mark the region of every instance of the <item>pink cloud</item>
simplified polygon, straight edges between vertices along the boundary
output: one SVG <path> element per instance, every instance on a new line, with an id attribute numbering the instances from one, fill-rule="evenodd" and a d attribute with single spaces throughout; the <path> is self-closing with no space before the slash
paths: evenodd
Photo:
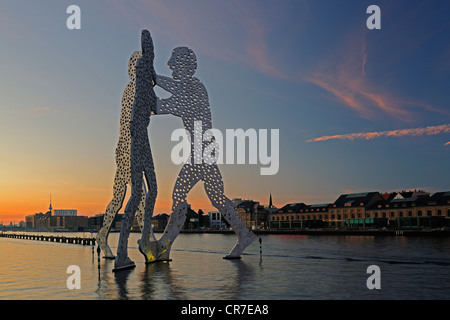
<path id="1" fill-rule="evenodd" d="M 328 136 L 324 136 L 307 140 L 307 142 L 316 142 L 330 140 L 349 140 L 353 141 L 357 139 L 371 140 L 380 137 L 395 137 L 412 136 L 431 135 L 435 135 L 445 133 L 450 133 L 450 124 L 446 124 L 442 125 L 436 126 L 431 126 L 423 128 L 403 129 L 387 131 L 372 132 L 362 133 L 356 133 L 337 135 Z M 444 145 L 449 145 L 450 143 L 449 141 Z"/>
<path id="2" fill-rule="evenodd" d="M 445 143 L 444 146 L 450 146 L 450 141 L 449 141 Z"/>
<path id="3" fill-rule="evenodd" d="M 265 28 L 261 22 L 254 18 L 248 18 L 242 21 L 246 35 L 245 45 L 246 51 L 246 57 L 243 61 L 253 66 L 263 73 L 279 78 L 286 78 L 286 75 L 272 63 L 275 62 L 269 58 L 269 53 L 267 45 Z"/>
<path id="4" fill-rule="evenodd" d="M 441 113 L 448 114 L 448 112 L 440 110 L 420 101 L 396 95 L 394 92 L 379 86 L 374 85 L 366 75 L 367 67 L 370 63 L 370 52 L 367 51 L 367 46 L 364 33 L 358 33 L 352 32 L 347 38 L 340 42 L 341 47 L 333 52 L 318 64 L 315 70 L 306 76 L 305 80 L 322 88 L 332 94 L 337 100 L 357 113 L 363 118 L 370 119 L 388 116 L 402 121 L 409 122 L 415 121 L 417 116 L 412 110 L 413 107 Z"/>

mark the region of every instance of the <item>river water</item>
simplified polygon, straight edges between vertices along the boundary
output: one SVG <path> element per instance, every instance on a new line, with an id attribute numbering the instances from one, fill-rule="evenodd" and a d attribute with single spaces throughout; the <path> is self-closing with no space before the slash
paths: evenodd
<path id="1" fill-rule="evenodd" d="M 173 245 L 170 262 L 145 265 L 143 257 L 138 250 L 136 242 L 140 235 L 134 232 L 130 235 L 129 254 L 136 264 L 134 269 L 117 273 L 112 272 L 114 261 L 101 259 L 99 271 L 96 250 L 88 246 L 6 238 L 0 238 L 0 299 L 71 299 L 97 300 L 102 299 L 160 299 L 237 300 L 350 299 L 450 299 L 450 238 L 412 237 L 338 236 L 262 235 L 262 257 L 260 253 L 260 245 L 257 240 L 248 248 L 240 260 L 225 260 L 221 258 L 232 249 L 236 240 L 235 235 L 215 234 L 180 234 Z M 71 265 L 79 266 L 81 273 L 81 289 L 68 289 L 66 282 L 70 275 L 66 269 Z M 366 282 L 371 275 L 366 271 L 371 264 L 380 268 L 380 289 L 368 289 Z M 115 252 L 119 233 L 111 233 L 110 238 L 111 249 Z M 69 236 L 82 236 L 81 232 Z"/>

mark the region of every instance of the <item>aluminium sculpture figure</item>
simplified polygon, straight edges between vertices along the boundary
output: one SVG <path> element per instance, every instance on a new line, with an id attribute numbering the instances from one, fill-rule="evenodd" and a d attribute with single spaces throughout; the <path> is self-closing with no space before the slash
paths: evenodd
<path id="1" fill-rule="evenodd" d="M 157 242 L 147 243 L 139 242 L 139 250 L 144 254 L 147 263 L 156 261 L 169 260 L 171 246 L 181 230 L 186 218 L 187 206 L 186 197 L 197 182 L 203 181 L 206 192 L 213 206 L 217 208 L 229 223 L 238 237 L 238 242 L 228 255 L 224 257 L 230 259 L 239 258 L 242 253 L 256 238 L 255 234 L 244 226 L 232 202 L 224 194 L 224 187 L 222 177 L 217 164 L 206 161 L 200 154 L 201 163 L 197 163 L 198 155 L 194 155 L 195 149 L 194 145 L 195 139 L 194 135 L 196 123 L 201 122 L 202 136 L 207 130 L 212 128 L 211 113 L 207 91 L 203 84 L 194 76 L 197 66 L 196 56 L 191 49 L 184 47 L 178 47 L 173 50 L 171 57 L 167 64 L 172 71 L 172 78 L 161 76 L 156 76 L 156 84 L 173 95 L 169 98 L 161 100 L 157 99 L 155 114 L 171 114 L 181 118 L 190 138 L 191 144 L 191 151 L 190 158 L 183 166 L 177 178 L 173 191 L 172 200 L 173 200 L 172 211 L 168 224 L 162 236 Z M 202 155 L 206 145 L 204 141 L 201 149 Z"/>
<path id="2" fill-rule="evenodd" d="M 150 122 L 151 111 L 154 111 L 156 107 L 156 96 L 153 89 L 156 75 L 153 67 L 154 51 L 153 42 L 149 31 L 143 30 L 141 36 L 142 56 L 137 60 L 136 67 L 136 83 L 135 96 L 130 121 L 131 142 L 130 155 L 131 191 L 131 195 L 126 206 L 122 221 L 117 253 L 115 260 L 114 272 L 115 271 L 127 268 L 136 267 L 134 263 L 128 256 L 128 239 L 135 214 L 142 199 L 142 190 L 144 183 L 144 176 L 148 189 L 145 198 L 145 206 L 144 223 L 140 243 L 145 246 L 150 246 L 151 223 L 151 219 L 157 194 L 157 185 L 147 128 Z"/>
<path id="3" fill-rule="evenodd" d="M 123 93 L 121 107 L 120 129 L 119 140 L 116 149 L 116 170 L 113 188 L 113 198 L 108 205 L 105 213 L 102 227 L 96 237 L 97 243 L 103 253 L 104 258 L 111 259 L 115 258 L 108 244 L 108 236 L 113 222 L 118 212 L 122 208 L 127 189 L 127 185 L 131 185 L 131 170 L 130 155 L 131 143 L 130 120 L 135 97 L 136 75 L 136 65 L 137 61 L 142 55 L 142 51 L 135 51 L 130 57 L 128 65 L 128 74 L 130 79 Z M 145 199 L 146 195 L 145 184 L 142 187 L 141 200 L 136 215 L 141 231 L 143 228 L 143 222 Z"/>

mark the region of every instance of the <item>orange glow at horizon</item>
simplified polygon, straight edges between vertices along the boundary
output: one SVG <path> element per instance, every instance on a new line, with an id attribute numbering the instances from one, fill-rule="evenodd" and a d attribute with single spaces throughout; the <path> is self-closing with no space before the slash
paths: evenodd
<path id="1" fill-rule="evenodd" d="M 25 216 L 41 212 L 45 213 L 48 211 L 50 203 L 50 194 L 41 190 L 35 192 L 33 197 L 27 197 L 23 194 L 32 194 L 32 192 L 25 192 L 19 193 L 12 190 L 2 190 L 3 197 L 0 209 L 0 223 L 6 225 L 12 222 L 17 224 L 21 221 L 25 221 Z M 108 204 L 112 199 L 112 189 L 107 192 L 99 188 L 84 188 L 76 193 L 68 192 L 52 193 L 52 207 L 55 209 L 76 209 L 79 216 L 92 216 L 105 213 L 106 208 Z M 188 196 L 188 202 L 196 213 L 200 208 L 205 213 L 216 210 L 211 204 L 208 198 L 202 189 L 196 186 Z M 171 214 L 172 199 L 169 192 L 166 192 L 167 195 L 158 196 L 155 204 L 154 215 L 162 213 Z M 128 193 L 119 212 L 123 213 L 125 207 L 129 197 Z"/>

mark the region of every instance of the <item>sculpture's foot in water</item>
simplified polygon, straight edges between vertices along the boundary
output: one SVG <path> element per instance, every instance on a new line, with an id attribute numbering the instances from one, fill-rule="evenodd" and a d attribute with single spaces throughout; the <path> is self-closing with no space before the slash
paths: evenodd
<path id="1" fill-rule="evenodd" d="M 161 241 L 154 240 L 146 241 L 142 239 L 137 241 L 138 243 L 139 250 L 144 256 L 147 264 L 162 261 L 172 261 L 170 258 L 170 251 L 172 243 L 168 243 Z"/>
<path id="2" fill-rule="evenodd" d="M 109 246 L 110 245 L 106 245 L 106 248 L 101 250 L 103 251 L 101 252 L 104 252 L 103 258 L 106 259 L 114 260 L 115 259 L 115 255 L 112 252 Z"/>
<path id="3" fill-rule="evenodd" d="M 249 231 L 248 232 L 244 232 L 238 235 L 238 242 L 228 255 L 225 256 L 224 259 L 240 259 L 241 255 L 246 248 L 255 241 L 257 237 L 256 236 L 253 232 Z"/>
<path id="4" fill-rule="evenodd" d="M 157 261 L 158 255 L 158 242 L 156 241 L 152 241 L 140 239 L 137 241 L 138 245 L 139 251 L 144 255 L 146 264 L 147 263 L 151 263 Z"/>
<path id="5" fill-rule="evenodd" d="M 105 237 L 100 233 L 99 233 L 96 238 L 97 245 L 99 246 L 103 254 L 103 258 L 108 259 L 115 259 L 115 255 L 112 252 L 109 246 L 106 242 Z"/>
<path id="6" fill-rule="evenodd" d="M 134 262 L 128 257 L 122 258 L 119 256 L 118 255 L 115 259 L 115 265 L 113 271 L 114 272 L 116 272 L 122 270 L 133 268 L 136 266 Z"/>
<path id="7" fill-rule="evenodd" d="M 173 242 L 158 241 L 158 256 L 157 261 L 172 261 L 170 258 L 170 253 L 171 247 Z"/>

